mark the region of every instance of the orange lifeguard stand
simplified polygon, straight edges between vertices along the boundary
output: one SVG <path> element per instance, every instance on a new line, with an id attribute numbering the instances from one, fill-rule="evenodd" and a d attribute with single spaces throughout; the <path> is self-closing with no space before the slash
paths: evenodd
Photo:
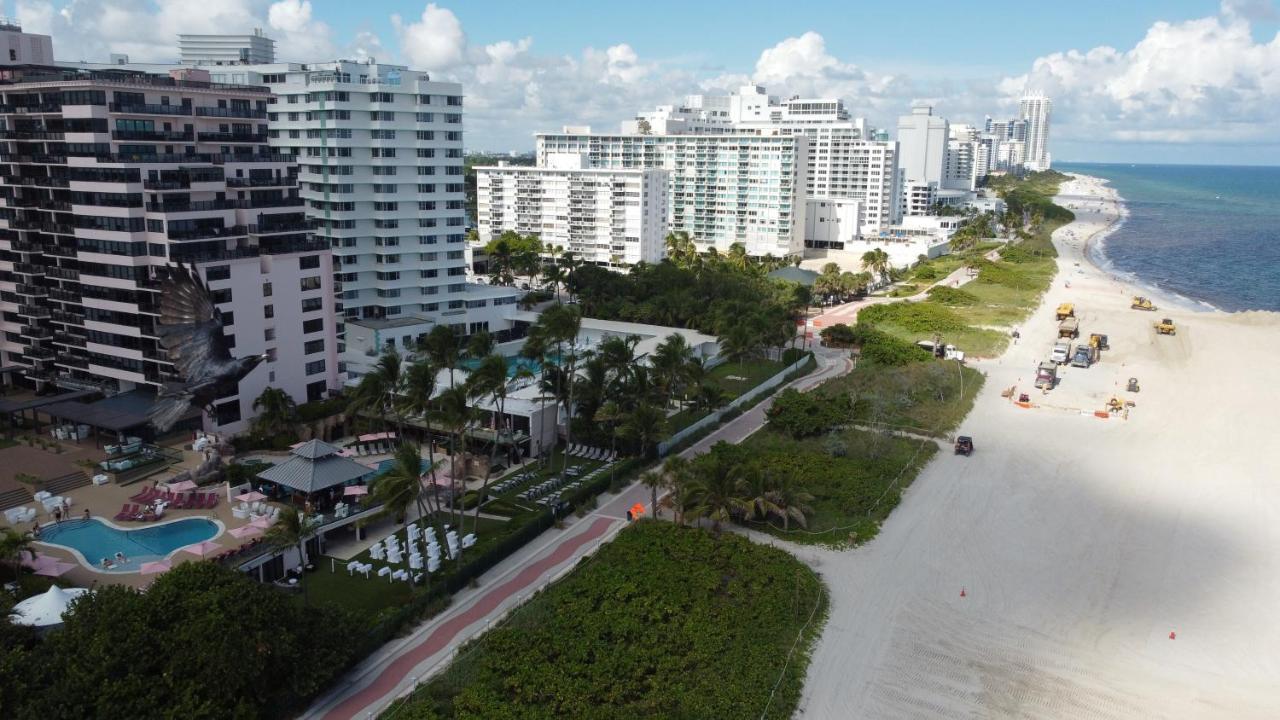
<path id="1" fill-rule="evenodd" d="M 644 504 L 637 502 L 628 510 L 628 520 L 635 520 L 642 516 L 645 512 Z"/>

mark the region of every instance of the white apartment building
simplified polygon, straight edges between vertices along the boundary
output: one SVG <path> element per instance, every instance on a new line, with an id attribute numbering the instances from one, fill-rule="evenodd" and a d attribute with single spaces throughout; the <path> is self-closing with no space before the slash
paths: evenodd
<path id="1" fill-rule="evenodd" d="M 946 119 L 932 114 L 931 106 L 915 106 L 910 115 L 899 116 L 898 127 L 900 197 L 899 201 L 900 217 L 929 214 L 936 193 L 943 188 L 948 146 L 949 125 Z"/>
<path id="2" fill-rule="evenodd" d="M 268 113 L 270 146 L 295 157 L 300 167 L 300 192 L 318 238 L 330 243 L 340 264 L 336 277 L 340 287 L 340 333 L 351 323 L 411 319 L 423 332 L 440 323 L 464 335 L 484 329 L 501 337 L 511 326 L 504 320 L 519 291 L 509 289 L 499 298 L 492 289 L 467 283 L 463 170 L 463 97 L 460 83 L 432 81 L 427 73 L 375 62 L 333 61 L 307 64 L 287 63 L 209 68 L 215 79 L 266 85 L 277 96 Z"/>
<path id="3" fill-rule="evenodd" d="M 663 106 L 623 123 L 622 133 L 639 133 L 642 119 L 652 131 L 659 127 L 671 134 L 700 133 L 738 133 L 804 135 L 808 145 L 805 179 L 806 218 L 805 244 L 811 247 L 836 247 L 842 238 L 874 233 L 893 222 L 897 191 L 897 142 L 875 139 L 875 131 L 861 118 L 851 118 L 840 99 L 799 97 L 783 100 L 767 94 L 763 87 L 750 84 L 727 96 L 688 95 L 680 106 Z"/>
<path id="4" fill-rule="evenodd" d="M 591 168 L 582 154 L 550 154 L 546 167 L 493 166 L 477 167 L 477 229 L 480 243 L 486 243 L 505 232 L 537 235 L 542 242 L 571 252 L 581 261 L 620 270 L 640 262 L 657 263 L 664 257 L 669 207 L 669 171 L 658 169 L 619 169 Z"/>
<path id="5" fill-rule="evenodd" d="M 807 162 L 807 142 L 802 136 L 742 134 L 732 135 L 678 135 L 592 134 L 589 128 L 566 127 L 561 134 L 537 134 L 537 165 L 547 167 L 551 155 L 566 153 L 583 155 L 588 167 L 615 169 L 662 169 L 670 171 L 669 231 L 686 231 L 702 251 L 714 248 L 723 254 L 736 242 L 743 245 L 750 256 L 793 256 L 803 252 L 805 170 Z"/>
<path id="6" fill-rule="evenodd" d="M 252 34 L 239 35 L 179 34 L 180 64 L 185 65 L 226 65 L 249 64 L 270 64 L 275 62 L 275 41 L 263 35 L 262 29 L 255 29 Z"/>
<path id="7" fill-rule="evenodd" d="M 946 189 L 971 191 L 976 189 L 978 181 L 986 174 L 986 169 L 979 169 L 980 151 L 980 132 L 973 126 L 962 124 L 951 124 L 949 130 L 944 169 L 942 187 Z"/>
<path id="8" fill-rule="evenodd" d="M 1048 170 L 1051 166 L 1051 157 L 1048 148 L 1052 103 L 1050 99 L 1041 93 L 1026 93 L 1019 101 L 1019 118 L 1026 122 L 1026 146 L 1024 162 L 1028 170 Z"/>
<path id="9" fill-rule="evenodd" d="M 151 397 L 164 382 L 176 379 L 175 370 L 156 337 L 160 268 L 178 262 L 193 265 L 206 281 L 221 312 L 228 343 L 236 356 L 267 354 L 269 359 L 242 380 L 237 393 L 216 400 L 213 415 L 202 422 L 207 430 L 233 434 L 247 428 L 255 398 L 268 386 L 283 388 L 299 403 L 320 399 L 337 386 L 338 365 L 332 252 L 326 243 L 313 243 L 299 194 L 295 163 L 268 147 L 266 127 L 270 94 L 262 87 L 213 86 L 203 71 L 175 71 L 169 75 L 53 71 L 46 68 L 13 68 L 0 86 L 6 172 L 0 180 L 0 353 L 4 367 L 20 382 L 41 390 L 54 387 Z"/>

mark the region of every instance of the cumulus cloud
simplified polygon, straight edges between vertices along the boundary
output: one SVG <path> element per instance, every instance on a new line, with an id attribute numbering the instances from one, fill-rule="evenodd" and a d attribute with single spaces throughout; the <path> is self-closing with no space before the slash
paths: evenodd
<path id="1" fill-rule="evenodd" d="M 1132 49 L 1122 50 L 1103 46 L 1084 51 L 1058 52 L 1037 59 L 1027 74 L 1004 79 L 997 88 L 1009 98 L 1026 89 L 1041 90 L 1053 97 L 1060 138 L 1184 143 L 1273 141 L 1280 130 L 1280 72 L 1280 34 L 1268 42 L 1255 42 L 1249 15 L 1261 12 L 1259 3 L 1225 1 L 1221 15 L 1174 23 L 1156 22 Z"/>
<path id="2" fill-rule="evenodd" d="M 467 39 L 460 22 L 453 12 L 430 2 L 425 8 L 419 20 L 408 24 L 398 15 L 392 15 L 392 22 L 398 36 L 403 55 L 414 68 L 431 71 L 451 68 L 462 64 L 466 56 Z"/>

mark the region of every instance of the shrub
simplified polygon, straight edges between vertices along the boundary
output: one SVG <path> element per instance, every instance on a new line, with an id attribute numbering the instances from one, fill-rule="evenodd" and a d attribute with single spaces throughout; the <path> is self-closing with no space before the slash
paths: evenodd
<path id="1" fill-rule="evenodd" d="M 860 358 L 878 365 L 898 366 L 927 361 L 932 358 L 931 354 L 919 346 L 870 327 L 859 325 L 853 331 L 853 344 L 860 348 Z"/>
<path id="2" fill-rule="evenodd" d="M 794 389 L 786 389 L 777 395 L 766 414 L 770 428 L 790 435 L 795 438 L 811 437 L 825 433 L 837 425 L 848 422 L 852 410 L 847 395 L 829 396 L 820 392 L 802 393 Z"/>
<path id="3" fill-rule="evenodd" d="M 938 278 L 937 270 L 931 265 L 927 264 L 922 264 L 915 270 L 915 279 L 920 280 L 934 280 Z"/>
<path id="4" fill-rule="evenodd" d="M 927 294 L 928 301 L 948 306 L 971 306 L 977 304 L 979 298 L 974 294 L 959 288 L 944 286 L 939 286 L 930 289 Z"/>
<path id="5" fill-rule="evenodd" d="M 820 332 L 820 336 L 827 347 L 849 347 L 855 342 L 855 335 L 853 330 L 849 325 L 841 323 L 831 326 L 825 328 Z"/>
<path id="6" fill-rule="evenodd" d="M 863 309 L 858 314 L 858 326 L 875 326 L 879 324 L 891 324 L 913 333 L 931 334 L 938 333 L 948 334 L 965 330 L 967 326 L 958 314 L 947 308 L 933 303 L 898 302 L 871 306 Z"/>

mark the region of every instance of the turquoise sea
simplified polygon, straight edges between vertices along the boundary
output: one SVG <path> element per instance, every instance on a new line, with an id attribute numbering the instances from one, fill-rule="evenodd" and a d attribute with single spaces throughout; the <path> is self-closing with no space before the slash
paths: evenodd
<path id="1" fill-rule="evenodd" d="M 1168 294 L 1180 295 L 1193 303 L 1229 311 L 1256 310 L 1280 311 L 1280 167 L 1100 164 L 1092 163 L 1055 163 L 1055 169 L 1106 178 L 1124 200 L 1129 213 L 1120 226 L 1096 248 L 1095 260 L 1111 271 Z"/>

